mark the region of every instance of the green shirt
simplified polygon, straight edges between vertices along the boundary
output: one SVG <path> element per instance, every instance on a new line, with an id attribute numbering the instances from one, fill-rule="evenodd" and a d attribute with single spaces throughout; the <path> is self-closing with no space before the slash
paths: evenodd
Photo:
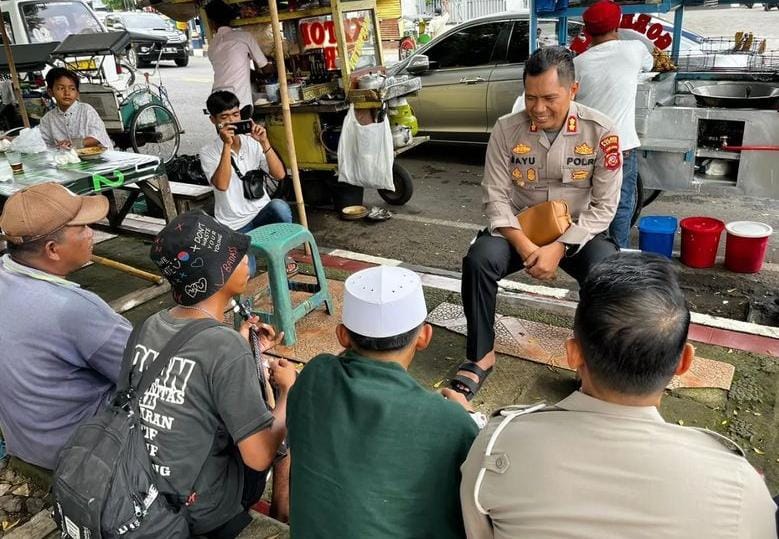
<path id="1" fill-rule="evenodd" d="M 291 496 L 291 532 L 296 539 L 323 538 L 437 538 L 464 537 L 459 494 L 460 468 L 478 431 L 477 426 L 461 406 L 425 389 L 398 363 L 372 360 L 348 351 L 339 357 L 325 354 L 316 357 L 307 365 L 292 388 L 288 403 L 288 438 L 292 455 Z"/>

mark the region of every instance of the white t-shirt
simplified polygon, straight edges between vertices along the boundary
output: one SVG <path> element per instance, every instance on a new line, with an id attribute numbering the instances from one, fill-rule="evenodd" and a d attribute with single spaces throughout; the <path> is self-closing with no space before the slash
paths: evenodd
<path id="1" fill-rule="evenodd" d="M 253 104 L 250 75 L 252 60 L 260 67 L 267 65 L 268 61 L 259 46 L 255 37 L 246 31 L 224 27 L 220 27 L 214 36 L 208 50 L 208 56 L 214 71 L 214 79 L 212 91 L 225 90 L 232 92 L 238 97 L 241 107 Z"/>
<path id="2" fill-rule="evenodd" d="M 232 167 L 230 181 L 227 191 L 221 191 L 214 187 L 215 205 L 215 216 L 216 220 L 234 230 L 238 230 L 249 223 L 270 200 L 267 193 L 261 199 L 249 200 L 244 197 L 242 182 Z M 247 135 L 238 135 L 242 144 L 237 154 L 231 151 L 235 162 L 242 175 L 259 168 L 268 171 L 268 165 L 260 143 Z M 224 142 L 218 138 L 200 149 L 200 155 L 201 165 L 206 176 L 210 181 L 220 162 Z"/>
<path id="3" fill-rule="evenodd" d="M 640 141 L 635 128 L 635 107 L 639 72 L 650 71 L 653 66 L 653 57 L 644 44 L 635 40 L 612 40 L 592 47 L 574 59 L 577 78 L 580 84 L 576 101 L 601 112 L 613 120 L 621 140 L 619 145 L 624 151 L 640 146 Z"/>

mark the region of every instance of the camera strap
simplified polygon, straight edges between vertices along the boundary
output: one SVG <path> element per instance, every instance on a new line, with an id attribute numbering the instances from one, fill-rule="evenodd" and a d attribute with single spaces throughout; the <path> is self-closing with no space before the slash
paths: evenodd
<path id="1" fill-rule="evenodd" d="M 234 156 L 231 151 L 231 153 L 230 158 L 232 167 L 239 179 L 242 180 L 244 179 L 244 176 L 240 171 L 235 161 Z"/>

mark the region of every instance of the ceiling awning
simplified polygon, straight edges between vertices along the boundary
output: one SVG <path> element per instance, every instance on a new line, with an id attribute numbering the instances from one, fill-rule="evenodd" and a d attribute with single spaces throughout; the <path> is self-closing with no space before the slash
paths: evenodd
<path id="1" fill-rule="evenodd" d="M 198 16 L 198 7 L 196 1 L 186 1 L 176 0 L 172 1 L 158 0 L 138 0 L 137 5 L 140 7 L 151 7 L 170 18 L 180 22 L 185 22 L 197 16 Z"/>

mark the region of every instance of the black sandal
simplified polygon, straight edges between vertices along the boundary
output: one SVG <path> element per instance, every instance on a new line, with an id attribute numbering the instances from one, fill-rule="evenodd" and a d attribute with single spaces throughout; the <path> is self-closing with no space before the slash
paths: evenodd
<path id="1" fill-rule="evenodd" d="M 466 376 L 460 375 L 455 375 L 450 381 L 449 385 L 451 389 L 464 395 L 467 401 L 471 401 L 475 397 L 476 393 L 480 390 L 486 379 L 493 369 L 493 366 L 485 370 L 480 367 L 473 361 L 467 361 L 458 366 L 458 371 L 465 371 L 473 373 L 479 378 L 478 382 Z"/>

